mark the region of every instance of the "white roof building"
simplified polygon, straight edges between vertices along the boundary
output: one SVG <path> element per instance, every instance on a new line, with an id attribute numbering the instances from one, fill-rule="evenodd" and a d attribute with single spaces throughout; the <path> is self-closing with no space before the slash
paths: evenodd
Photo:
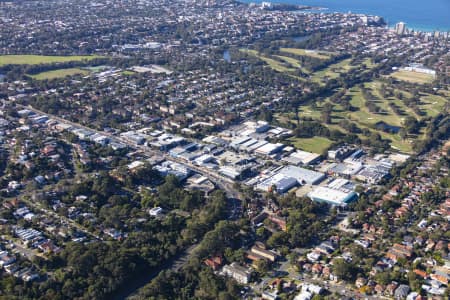
<path id="1" fill-rule="evenodd" d="M 295 297 L 294 300 L 308 300 L 312 299 L 313 295 L 313 294 L 307 291 L 303 291 Z"/>
<path id="2" fill-rule="evenodd" d="M 320 155 L 315 153 L 308 152 L 299 150 L 296 151 L 289 156 L 284 158 L 283 157 L 283 161 L 296 165 L 308 165 L 313 163 L 317 161 L 320 157 Z"/>
<path id="3" fill-rule="evenodd" d="M 349 192 L 345 192 L 325 187 L 319 186 L 309 193 L 308 192 L 308 197 L 315 201 L 320 202 L 324 202 L 328 203 L 332 205 L 337 205 L 341 206 L 353 201 L 357 199 L 357 195 L 354 191 Z"/>
<path id="4" fill-rule="evenodd" d="M 306 284 L 306 283 L 302 285 L 302 292 L 306 291 L 310 292 L 314 294 L 321 294 L 323 290 L 324 289 L 320 286 L 313 284 Z"/>
<path id="5" fill-rule="evenodd" d="M 272 189 L 273 186 L 275 188 L 277 193 L 281 194 L 286 192 L 298 184 L 297 180 L 294 178 L 286 176 L 282 174 L 277 174 L 273 176 L 266 179 L 259 184 L 258 184 L 256 188 L 263 191 L 270 192 Z"/>
<path id="6" fill-rule="evenodd" d="M 307 169 L 294 166 L 287 166 L 282 169 L 278 172 L 288 177 L 292 177 L 296 179 L 300 185 L 305 183 L 313 185 L 318 183 L 324 179 L 325 175 L 322 173 Z"/>
<path id="7" fill-rule="evenodd" d="M 255 150 L 255 153 L 265 155 L 270 155 L 276 153 L 280 151 L 284 148 L 285 145 L 280 143 L 274 144 L 272 143 L 268 143 L 260 147 Z"/>
<path id="8" fill-rule="evenodd" d="M 152 216 L 156 216 L 160 215 L 163 211 L 164 210 L 160 207 L 155 207 L 149 210 L 149 214 Z"/>
<path id="9" fill-rule="evenodd" d="M 131 163 L 127 165 L 128 169 L 133 170 L 138 168 L 144 166 L 145 163 L 141 161 L 134 161 Z"/>

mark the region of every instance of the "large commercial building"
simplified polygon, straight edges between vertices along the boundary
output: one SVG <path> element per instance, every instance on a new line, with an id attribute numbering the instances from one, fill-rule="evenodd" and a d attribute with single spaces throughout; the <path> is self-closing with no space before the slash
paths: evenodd
<path id="1" fill-rule="evenodd" d="M 343 146 L 336 149 L 328 151 L 328 155 L 329 159 L 340 161 L 341 161 L 348 157 L 353 153 L 357 150 L 356 149 L 352 147 L 347 146 Z"/>
<path id="2" fill-rule="evenodd" d="M 296 179 L 299 184 L 308 184 L 312 185 L 320 183 L 325 177 L 326 176 L 322 173 L 307 169 L 294 166 L 287 166 L 280 170 L 279 174 L 281 174 L 287 177 L 291 177 Z"/>
<path id="3" fill-rule="evenodd" d="M 322 173 L 307 169 L 294 166 L 287 166 L 285 167 L 280 167 L 270 172 L 267 177 L 263 177 L 265 178 L 256 185 L 256 189 L 268 192 L 273 191 L 282 194 L 286 192 L 292 188 L 296 186 L 305 184 L 314 185 L 320 183 L 326 176 Z"/>
<path id="4" fill-rule="evenodd" d="M 175 147 L 186 143 L 186 141 L 183 137 L 170 134 L 166 133 L 163 133 L 154 140 L 148 143 L 151 147 L 158 149 L 162 151 L 166 151 Z"/>
<path id="5" fill-rule="evenodd" d="M 353 201 L 357 200 L 357 195 L 354 191 L 346 192 L 325 187 L 320 186 L 312 190 L 309 194 L 308 192 L 308 197 L 314 201 L 328 203 L 335 206 L 344 206 Z"/>
<path id="6" fill-rule="evenodd" d="M 262 133 L 268 131 L 270 128 L 268 122 L 264 121 L 248 121 L 244 123 L 244 124 L 248 130 L 252 133 L 254 132 L 258 133 Z"/>
<path id="7" fill-rule="evenodd" d="M 275 190 L 278 194 L 282 194 L 286 192 L 292 188 L 298 185 L 298 181 L 295 178 L 286 176 L 282 174 L 277 174 L 273 176 L 266 179 L 257 185 L 256 189 L 268 192 Z"/>
<path id="8" fill-rule="evenodd" d="M 282 159 L 284 161 L 291 164 L 296 165 L 308 165 L 312 164 L 316 162 L 320 159 L 320 155 L 315 153 L 308 152 L 299 150 L 297 150 L 297 151 L 286 157 Z"/>
<path id="9" fill-rule="evenodd" d="M 181 164 L 175 162 L 165 161 L 160 164 L 155 166 L 154 169 L 158 171 L 162 176 L 173 175 L 177 177 L 180 181 L 182 181 L 189 177 L 192 173 L 192 171 L 187 167 Z"/>
<path id="10" fill-rule="evenodd" d="M 286 146 L 280 143 L 275 144 L 271 143 L 268 143 L 258 148 L 254 151 L 256 154 L 265 155 L 271 155 L 281 151 L 281 150 Z"/>

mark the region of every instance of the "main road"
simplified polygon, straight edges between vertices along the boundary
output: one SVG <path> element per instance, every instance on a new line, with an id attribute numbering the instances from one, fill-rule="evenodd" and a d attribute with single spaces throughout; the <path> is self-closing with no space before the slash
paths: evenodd
<path id="1" fill-rule="evenodd" d="M 112 140 L 125 144 L 131 148 L 139 150 L 147 156 L 152 156 L 156 155 L 162 157 L 167 160 L 179 163 L 186 166 L 196 172 L 207 177 L 220 189 L 224 190 L 226 193 L 228 198 L 241 199 L 241 194 L 234 187 L 234 181 L 219 174 L 193 164 L 193 163 L 184 161 L 173 157 L 164 152 L 154 149 L 152 149 L 144 145 L 137 145 L 121 137 L 111 133 L 97 130 L 86 126 L 42 111 L 35 108 L 30 105 L 26 106 L 16 103 L 16 106 L 32 111 L 38 114 L 46 116 L 51 119 L 58 121 L 58 122 L 70 125 L 76 128 L 84 129 L 93 132 L 106 136 Z"/>
<path id="2" fill-rule="evenodd" d="M 84 129 L 93 132 L 106 136 L 112 140 L 125 144 L 131 148 L 141 151 L 145 155 L 150 157 L 156 155 L 162 157 L 166 160 L 179 163 L 204 176 L 205 176 L 214 183 L 216 187 L 224 191 L 229 199 L 241 199 L 241 193 L 234 188 L 234 181 L 210 170 L 202 168 L 201 167 L 190 162 L 186 162 L 168 155 L 168 154 L 158 150 L 152 149 L 144 145 L 137 145 L 121 137 L 111 133 L 97 130 L 86 126 L 42 111 L 32 107 L 16 104 L 18 107 L 32 111 L 37 114 L 45 116 L 61 123 L 70 125 L 76 128 Z M 147 275 L 132 283 L 118 292 L 113 299 L 122 300 L 129 297 L 132 298 L 134 293 L 141 287 L 149 282 L 158 275 L 160 271 L 170 269 L 176 272 L 189 260 L 198 245 L 198 243 L 188 248 L 175 257 L 164 263 L 161 267 Z M 54 213 L 52 212 L 46 211 L 49 213 Z"/>

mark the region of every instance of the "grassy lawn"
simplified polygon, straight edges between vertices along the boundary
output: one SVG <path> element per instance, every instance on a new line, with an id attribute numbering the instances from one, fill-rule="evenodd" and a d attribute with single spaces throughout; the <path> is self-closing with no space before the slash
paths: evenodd
<path id="1" fill-rule="evenodd" d="M 328 52 L 310 50 L 293 48 L 280 48 L 280 51 L 283 52 L 301 56 L 307 56 L 311 57 L 325 60 L 330 58 L 330 54 L 326 53 Z"/>
<path id="2" fill-rule="evenodd" d="M 261 55 L 255 50 L 241 49 L 241 51 L 245 52 L 250 55 L 254 56 L 262 60 L 268 64 L 271 68 L 279 72 L 292 72 L 296 70 L 287 66 L 280 62 L 262 55 Z"/>
<path id="3" fill-rule="evenodd" d="M 365 87 L 369 89 L 374 96 L 373 103 L 382 110 L 378 113 L 370 112 L 366 106 L 361 89 L 354 87 L 347 92 L 346 96 L 350 97 L 350 104 L 356 109 L 352 111 L 347 111 L 339 104 L 332 103 L 333 107 L 330 124 L 325 125 L 331 129 L 347 132 L 340 125 L 341 120 L 347 120 L 355 123 L 360 128 L 379 133 L 383 138 L 391 140 L 391 146 L 395 149 L 408 153 L 412 153 L 412 139 L 422 139 L 425 132 L 421 132 L 417 135 L 404 140 L 397 134 L 384 132 L 374 128 L 375 123 L 382 122 L 392 126 L 402 127 L 404 119 L 409 115 L 419 119 L 423 118 L 418 115 L 399 98 L 395 96 L 384 98 L 380 90 L 382 83 L 378 81 L 364 83 Z M 332 53 L 310 52 L 303 49 L 281 48 L 279 55 L 275 55 L 270 58 L 260 54 L 254 50 L 241 50 L 264 61 L 273 69 L 279 72 L 288 73 L 302 68 L 300 60 L 282 55 L 283 52 L 301 56 L 307 55 L 322 59 L 329 59 Z M 309 80 L 321 84 L 326 79 L 333 79 L 358 67 L 351 64 L 352 58 L 342 60 L 310 75 Z M 424 111 L 427 117 L 434 116 L 443 110 L 448 101 L 445 96 L 445 91 L 438 95 L 422 94 L 420 108 Z M 303 150 L 317 153 L 321 153 L 331 145 L 332 141 L 321 136 L 307 139 L 295 138 L 290 139 L 294 146 Z M 314 106 L 308 105 L 299 107 L 299 115 L 300 119 L 307 117 L 320 121 L 322 106 L 331 100 L 327 99 L 322 103 L 318 103 Z M 432 81 L 432 76 L 413 72 L 402 72 L 395 72 L 392 76 L 407 76 L 409 80 Z M 281 122 L 295 122 L 295 115 L 291 114 L 278 114 L 277 119 Z M 364 64 L 368 70 L 375 66 L 370 59 L 365 59 L 358 64 Z M 404 97 L 411 97 L 412 95 L 405 91 L 401 91 Z M 300 80 L 306 80 L 292 74 L 287 74 Z"/>
<path id="4" fill-rule="evenodd" d="M 303 67 L 300 60 L 298 59 L 283 55 L 288 53 L 299 56 L 306 56 L 313 57 L 324 60 L 330 59 L 330 58 L 334 53 L 322 51 L 318 51 L 292 48 L 280 48 L 278 55 L 267 56 L 260 54 L 256 50 L 246 49 L 240 49 L 240 51 L 244 52 L 263 61 L 274 70 L 283 73 L 290 73 L 288 75 L 301 81 L 308 80 L 321 84 L 325 82 L 326 80 L 338 78 L 342 74 L 347 73 L 358 66 L 351 65 L 352 59 L 350 58 L 339 61 L 319 71 L 312 73 Z M 359 62 L 365 65 L 367 69 L 374 67 L 374 65 L 369 58 L 367 58 Z M 298 76 L 292 72 L 299 70 L 304 74 L 308 75 L 309 78 Z"/>
<path id="5" fill-rule="evenodd" d="M 321 113 L 321 107 L 323 106 L 317 105 L 315 109 L 314 109 L 310 106 L 302 106 L 299 108 L 299 112 L 300 118 L 302 118 L 306 117 L 316 119 L 320 119 Z"/>
<path id="6" fill-rule="evenodd" d="M 37 75 L 28 75 L 34 79 L 39 80 L 44 80 L 49 79 L 47 80 L 58 78 L 62 78 L 67 76 L 80 75 L 86 75 L 90 73 L 89 71 L 77 68 L 66 68 L 68 69 L 63 69 L 48 71 L 36 74 Z"/>
<path id="7" fill-rule="evenodd" d="M 438 95 L 425 95 L 420 98 L 420 99 L 422 103 L 420 106 L 425 112 L 427 116 L 429 116 L 433 117 L 440 113 L 444 112 L 444 108 L 445 106 L 450 100 Z"/>
<path id="8" fill-rule="evenodd" d="M 406 115 L 399 115 L 398 117 L 402 119 L 403 119 L 408 115 L 413 116 L 417 118 L 421 117 L 415 113 L 414 110 L 409 107 L 405 105 L 403 101 L 395 97 L 390 97 L 386 99 L 384 99 L 379 90 L 381 87 L 381 82 L 372 82 L 364 84 L 367 88 L 371 88 L 374 95 L 378 97 L 383 100 L 377 104 L 383 109 L 390 112 L 390 113 L 394 115 L 396 114 L 388 104 L 392 103 L 402 111 Z M 411 94 L 407 92 L 403 91 L 402 92 L 405 97 L 411 97 Z"/>
<path id="9" fill-rule="evenodd" d="M 390 76 L 394 78 L 402 81 L 406 81 L 414 83 L 424 84 L 433 82 L 434 78 L 432 75 L 422 73 L 407 71 L 402 70 L 392 73 Z"/>
<path id="10" fill-rule="evenodd" d="M 296 148 L 315 153 L 320 154 L 321 154 L 329 148 L 332 143 L 332 141 L 324 137 L 320 137 L 316 136 L 318 137 L 308 138 L 290 138 L 289 140 Z"/>
<path id="11" fill-rule="evenodd" d="M 395 134 L 391 134 L 380 131 L 376 131 L 379 132 L 382 137 L 382 138 L 391 140 L 391 147 L 402 152 L 407 153 L 411 153 L 413 152 L 412 147 L 412 140 L 408 139 L 409 140 L 402 140 L 399 135 Z"/>
<path id="12" fill-rule="evenodd" d="M 373 128 L 369 127 L 381 121 L 382 121 L 390 125 L 401 127 L 404 119 L 407 115 L 415 114 L 410 109 L 406 110 L 402 108 L 405 112 L 405 116 L 399 116 L 393 112 L 391 108 L 388 105 L 389 99 L 380 98 L 380 100 L 375 104 L 380 107 L 385 111 L 383 114 L 373 113 L 369 112 L 365 106 L 363 97 L 361 91 L 354 87 L 349 93 L 352 98 L 350 102 L 352 105 L 359 108 L 356 112 L 347 112 L 347 119 L 354 121 L 361 128 L 367 128 L 374 132 L 378 132 L 385 139 L 391 140 L 391 146 L 395 149 L 403 152 L 410 153 L 412 152 L 412 146 L 409 140 L 402 140 L 398 134 L 386 133 L 380 130 L 371 129 Z M 401 101 L 396 98 L 396 104 L 401 103 Z M 377 95 L 375 88 L 372 92 Z"/>
<path id="13" fill-rule="evenodd" d="M 340 74 L 348 72 L 352 67 L 350 64 L 351 60 L 350 58 L 341 61 L 335 64 L 333 64 L 322 70 L 313 73 L 311 77 L 312 81 L 319 83 L 325 78 L 333 79 L 337 78 L 341 75 Z"/>
<path id="14" fill-rule="evenodd" d="M 0 66 L 13 64 L 24 65 L 28 65 L 45 64 L 54 63 L 75 61 L 90 60 L 97 58 L 101 58 L 101 56 L 53 56 L 29 55 L 0 55 Z"/>
<path id="15" fill-rule="evenodd" d="M 273 56 L 283 61 L 288 64 L 294 68 L 299 70 L 303 73 L 305 74 L 309 74 L 311 72 L 304 68 L 302 68 L 301 62 L 296 59 L 290 57 L 278 55 Z M 302 81 L 306 79 L 298 76 L 290 75 L 293 77 L 297 79 Z"/>
<path id="16" fill-rule="evenodd" d="M 350 98 L 351 105 L 357 109 L 354 111 L 344 111 L 341 105 L 333 103 L 333 109 L 331 117 L 332 123 L 326 125 L 328 128 L 345 132 L 347 131 L 339 126 L 340 120 L 348 120 L 354 122 L 362 129 L 366 128 L 373 132 L 379 133 L 383 138 L 391 140 L 391 146 L 400 151 L 408 153 L 412 153 L 412 139 L 418 139 L 423 138 L 424 130 L 418 135 L 405 140 L 401 139 L 398 134 L 388 133 L 372 128 L 375 123 L 382 121 L 390 125 L 401 127 L 405 118 L 410 115 L 420 119 L 422 118 L 415 114 L 413 110 L 405 105 L 401 100 L 393 96 L 388 98 L 383 98 L 378 90 L 381 86 L 381 82 L 371 82 L 365 83 L 366 88 L 371 89 L 371 93 L 380 99 L 374 103 L 383 110 L 383 113 L 375 113 L 369 112 L 365 105 L 365 100 L 360 89 L 355 87 L 349 90 L 347 94 Z M 425 111 L 427 116 L 433 116 L 442 111 L 448 100 L 444 97 L 440 95 L 422 95 L 420 108 Z M 326 99 L 325 102 L 318 103 L 314 106 L 308 105 L 299 107 L 299 113 L 300 119 L 307 117 L 320 121 L 322 106 L 330 100 Z M 318 151 L 323 148 L 319 146 L 318 149 L 311 149 L 312 145 L 307 140 L 305 144 L 302 144 L 303 140 L 297 139 L 291 140 L 300 148 L 309 151 Z M 391 101 L 398 107 L 403 114 L 397 115 L 389 105 Z M 285 120 L 295 120 L 294 116 L 289 115 L 284 118 L 279 118 L 280 121 Z M 405 97 L 410 97 L 410 93 L 404 92 Z M 360 138 L 367 138 L 361 135 Z"/>
<path id="17" fill-rule="evenodd" d="M 136 73 L 136 72 L 128 70 L 126 70 L 121 73 L 126 76 L 137 74 Z"/>
<path id="18" fill-rule="evenodd" d="M 401 118 L 391 111 L 386 102 L 386 99 L 382 99 L 376 102 L 377 106 L 385 110 L 385 113 L 374 113 L 370 112 L 365 105 L 365 101 L 363 97 L 360 89 L 356 88 L 352 88 L 348 94 L 352 97 L 350 102 L 353 107 L 359 108 L 360 109 L 354 112 L 349 112 L 350 119 L 354 120 L 361 124 L 372 125 L 382 121 L 388 124 L 396 126 L 401 126 L 402 122 Z"/>
<path id="19" fill-rule="evenodd" d="M 370 69 L 376 66 L 377 65 L 371 62 L 373 61 L 369 58 L 366 58 L 363 62 L 362 64 L 366 65 L 366 67 Z"/>
<path id="20" fill-rule="evenodd" d="M 273 57 L 275 57 L 289 64 L 293 67 L 297 68 L 301 68 L 301 65 L 299 61 L 293 58 L 285 56 L 283 56 L 277 55 Z"/>

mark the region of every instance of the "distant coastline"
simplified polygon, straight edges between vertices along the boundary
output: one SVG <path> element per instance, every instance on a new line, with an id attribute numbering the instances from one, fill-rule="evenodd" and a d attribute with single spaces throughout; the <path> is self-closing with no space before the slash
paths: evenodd
<path id="1" fill-rule="evenodd" d="M 343 0 L 339 1 L 331 0 L 280 0 L 274 1 L 252 0 L 238 0 L 239 2 L 248 4 L 255 3 L 270 2 L 274 4 L 303 7 L 300 11 L 315 13 L 323 12 L 324 13 L 332 13 L 336 12 L 345 13 L 350 12 L 358 14 L 376 15 L 382 17 L 388 22 L 389 27 L 393 27 L 398 22 L 405 22 L 407 27 L 416 31 L 427 32 L 439 31 L 444 32 L 450 31 L 450 18 L 446 12 L 450 11 L 450 2 L 443 0 L 430 0 L 425 3 L 419 0 L 368 0 L 363 3 L 364 7 L 361 7 L 361 1 L 355 0 Z M 310 9 L 303 8 L 308 6 Z"/>

